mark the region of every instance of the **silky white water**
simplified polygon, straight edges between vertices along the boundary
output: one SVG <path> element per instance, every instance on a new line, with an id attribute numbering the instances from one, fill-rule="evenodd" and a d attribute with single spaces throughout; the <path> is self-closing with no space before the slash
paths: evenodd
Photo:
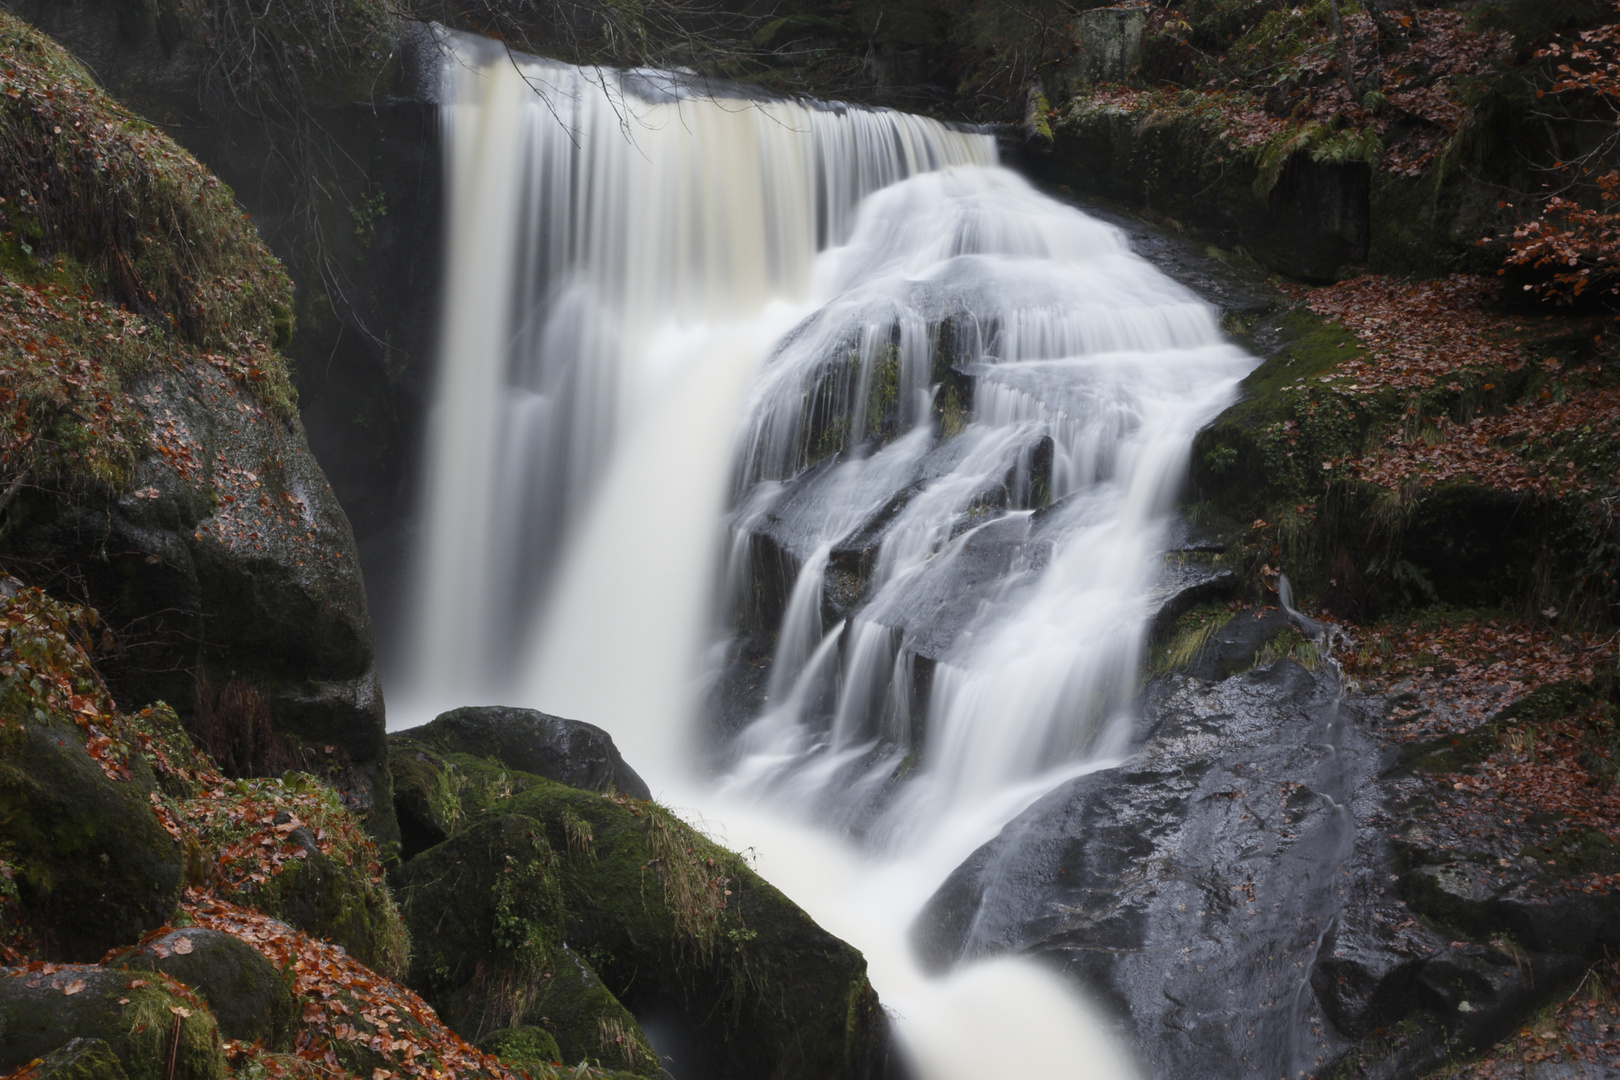
<path id="1" fill-rule="evenodd" d="M 925 979 L 906 945 L 910 920 L 955 866 L 1055 783 L 1115 760 L 1132 695 L 1171 502 L 1193 433 L 1225 404 L 1252 361 L 1222 339 L 1214 311 L 1130 252 L 1119 232 L 1045 197 L 996 163 L 992 139 L 911 116 L 704 92 L 667 73 L 591 71 L 510 56 L 490 43 L 455 37 L 443 84 L 449 203 L 446 309 L 407 682 L 389 688 L 395 721 L 475 702 L 525 705 L 602 725 L 666 802 L 701 814 L 724 842 L 758 851 L 762 873 L 868 957 L 872 980 L 922 1078 L 1130 1076 L 1129 1061 L 1065 983 L 1026 962 L 1008 958 Z M 771 643 L 769 686 L 730 727 L 717 722 L 747 642 Z"/>

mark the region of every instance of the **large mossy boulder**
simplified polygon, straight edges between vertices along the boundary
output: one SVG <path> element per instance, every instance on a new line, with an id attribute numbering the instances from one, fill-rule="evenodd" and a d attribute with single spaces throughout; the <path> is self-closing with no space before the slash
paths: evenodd
<path id="1" fill-rule="evenodd" d="M 532 709 L 498 706 L 463 707 L 442 714 L 429 724 L 405 732 L 409 740 L 444 753 L 461 753 L 500 761 L 510 768 L 572 786 L 602 792 L 616 790 L 640 800 L 652 797 L 649 788 L 636 772 L 625 762 L 608 732 L 592 724 L 549 715 Z"/>
<path id="2" fill-rule="evenodd" d="M 25 422 L 0 438 L 0 482 L 9 486 L 0 514 L 0 556 L 44 578 L 70 579 L 77 599 L 125 632 L 104 673 L 125 710 L 170 701 L 229 774 L 271 776 L 296 767 L 328 774 L 385 843 L 395 838 L 373 638 L 352 530 L 306 442 L 285 362 L 277 351 L 292 336 L 292 284 L 224 185 L 171 140 L 108 98 L 84 69 L 49 39 L 0 9 L 0 49 L 8 59 L 0 105 L 0 274 L 0 388 Z"/>
<path id="3" fill-rule="evenodd" d="M 476 1042 L 509 1027 L 538 1026 L 551 1033 L 565 1062 L 599 1059 L 606 1066 L 648 1076 L 658 1075 L 658 1059 L 633 1017 L 604 985 L 587 962 L 564 943 L 567 923 L 557 857 L 541 821 L 519 814 L 491 814 L 410 862 L 403 872 L 405 910 L 416 944 L 409 981 L 454 1029 Z"/>
<path id="4" fill-rule="evenodd" d="M 481 769 L 479 784 L 447 762 L 447 754 L 497 761 L 513 772 L 600 792 L 617 790 L 639 800 L 652 797 L 646 784 L 623 759 L 607 732 L 593 725 L 521 708 L 495 706 L 462 708 L 446 712 L 427 725 L 391 735 L 389 757 L 393 779 L 395 804 L 405 853 L 411 856 L 445 839 L 467 814 L 488 808 L 512 789 L 512 782 Z"/>
<path id="5" fill-rule="evenodd" d="M 859 953 L 821 928 L 743 862 L 652 801 L 571 787 L 465 754 L 431 754 L 405 732 L 393 737 L 396 755 L 408 750 L 415 765 L 399 796 L 429 809 L 429 825 L 449 838 L 405 863 L 398 876 L 401 899 L 417 950 L 411 982 L 431 1000 L 478 1007 L 488 996 L 462 991 L 471 973 L 518 970 L 516 950 L 528 942 L 566 942 L 566 951 L 547 945 L 552 980 L 562 978 L 561 958 L 575 957 L 580 978 L 570 1000 L 595 993 L 595 980 L 642 1023 L 651 1023 L 679 1049 L 681 1073 L 717 1078 L 867 1077 L 884 1073 L 889 1047 L 887 1025 Z M 541 1009 L 520 1022 L 546 1027 L 569 1052 L 561 1017 Z"/>
<path id="6" fill-rule="evenodd" d="M 161 826 L 148 801 L 156 785 L 144 763 L 134 760 L 128 780 L 110 776 L 87 750 L 85 733 L 72 723 L 37 711 L 33 717 L 8 719 L 0 730 L 0 832 L 13 873 L 19 915 L 43 955 L 88 962 L 166 922 L 180 899 L 185 867 L 184 848 Z"/>
<path id="7" fill-rule="evenodd" d="M 7 969 L 0 976 L 0 1070 L 10 1071 L 63 1049 L 80 1058 L 85 1067 L 98 1056 L 83 1042 L 97 1039 L 111 1049 L 128 1080 L 224 1080 L 226 1064 L 215 1020 L 202 1002 L 160 974 L 142 977 L 140 973 L 90 966 L 35 967 L 28 969 Z M 68 1044 L 79 1041 L 77 1051 Z"/>
<path id="8" fill-rule="evenodd" d="M 195 990 L 206 1001 L 223 1037 L 250 1043 L 256 1042 L 273 1051 L 290 1050 L 292 1033 L 298 1014 L 288 977 L 259 952 L 236 937 L 215 930 L 194 927 L 172 931 L 107 960 L 107 967 L 160 972 Z"/>

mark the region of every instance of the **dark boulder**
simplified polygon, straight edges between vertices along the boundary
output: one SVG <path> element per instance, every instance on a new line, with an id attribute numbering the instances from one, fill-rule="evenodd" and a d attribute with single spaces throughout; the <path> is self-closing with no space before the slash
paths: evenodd
<path id="1" fill-rule="evenodd" d="M 113 779 L 87 750 L 85 733 L 69 721 L 47 719 L 41 712 L 31 720 L 7 724 L 0 732 L 0 835 L 4 840 L 7 858 L 15 867 L 20 908 L 46 955 L 88 962 L 166 922 L 180 899 L 185 867 L 184 849 L 162 827 L 149 802 L 157 787 L 149 769 L 138 759 L 132 760 L 130 779 Z"/>
<path id="2" fill-rule="evenodd" d="M 1332 686 L 1287 660 L 1213 686 L 1175 676 L 1150 690 L 1148 713 L 1158 718 L 1153 735 L 1127 764 L 1073 780 L 1039 801 L 953 873 L 920 915 L 913 936 L 920 953 L 936 969 L 973 957 L 1020 951 L 1045 956 L 1113 1008 L 1155 1076 L 1294 1075 L 1297 1067 L 1311 1072 L 1338 1047 L 1311 1035 L 1315 1003 L 1307 988 L 1315 950 L 1338 910 L 1338 877 L 1354 832 L 1343 806 L 1349 786 L 1370 767 L 1367 742 L 1333 700 Z"/>
<path id="3" fill-rule="evenodd" d="M 161 431 L 180 432 L 193 463 L 179 469 L 156 451 L 136 468 L 127 492 L 115 498 L 31 505 L 14 514 L 5 550 L 40 566 L 79 565 L 86 599 L 110 624 L 141 626 L 138 661 L 107 665 L 113 692 L 127 709 L 161 700 L 175 703 L 205 747 L 244 775 L 275 775 L 294 767 L 329 774 L 380 841 L 395 838 L 387 769 L 383 701 L 373 662 L 373 635 L 352 534 L 345 516 L 307 446 L 297 418 L 282 420 L 241 392 L 229 376 L 200 362 L 160 368 L 131 391 L 148 421 Z M 216 688 L 243 686 L 239 705 L 199 700 L 197 673 Z M 232 754 L 245 740 L 260 736 L 261 752 Z"/>
<path id="4" fill-rule="evenodd" d="M 93 1048 L 81 1044 L 93 1040 L 107 1044 L 129 1080 L 223 1080 L 227 1072 L 216 1023 L 206 1007 L 177 985 L 156 974 L 144 979 L 138 973 L 92 966 L 64 966 L 48 970 L 7 969 L 0 976 L 0 1070 L 10 1071 L 80 1041 L 77 1057 L 87 1065 L 98 1058 Z"/>
<path id="5" fill-rule="evenodd" d="M 161 972 L 197 991 L 206 1000 L 224 1038 L 260 1043 L 271 1051 L 290 1050 L 297 1009 L 288 978 L 257 950 L 230 934 L 203 928 L 187 928 L 173 931 L 109 959 L 107 967 Z"/>
<path id="6" fill-rule="evenodd" d="M 442 714 L 429 724 L 392 735 L 391 740 L 401 745 L 411 742 L 427 746 L 443 754 L 466 754 L 479 758 L 492 758 L 510 768 L 571 786 L 596 791 L 616 790 L 639 800 L 652 797 L 646 783 L 626 764 L 607 732 L 591 724 L 552 716 L 535 710 L 512 707 L 464 707 Z"/>

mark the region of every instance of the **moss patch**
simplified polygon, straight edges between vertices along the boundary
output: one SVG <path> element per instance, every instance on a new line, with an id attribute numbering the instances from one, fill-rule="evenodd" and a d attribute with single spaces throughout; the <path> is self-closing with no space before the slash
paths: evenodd
<path id="1" fill-rule="evenodd" d="M 70 490 L 87 479 L 121 488 L 136 461 L 164 444 L 141 421 L 127 392 L 133 380 L 161 365 L 200 359 L 233 376 L 281 421 L 293 417 L 295 397 L 284 363 L 275 351 L 292 337 L 292 285 L 223 185 L 173 142 L 111 101 L 62 49 L 9 13 L 0 11 L 0 51 L 7 63 L 0 75 L 0 406 L 14 414 L 0 442 L 0 480 Z"/>
<path id="2" fill-rule="evenodd" d="M 417 941 L 434 941 L 452 925 L 471 942 L 490 940 L 501 897 L 494 873 L 510 855 L 513 878 L 526 874 L 535 880 L 522 922 L 537 929 L 524 942 L 563 941 L 616 999 L 634 1012 L 674 1017 L 730 1075 L 836 1076 L 866 1060 L 882 1023 L 858 953 L 821 930 L 742 860 L 655 803 L 564 786 L 466 756 L 409 753 L 399 775 L 399 795 L 450 838 L 407 863 L 400 873 L 403 901 Z M 458 984 L 481 959 L 488 971 L 520 969 L 521 958 L 485 944 L 477 953 L 447 945 L 439 962 L 418 955 L 412 978 L 431 990 Z M 503 845 L 495 854 L 471 855 L 498 837 Z M 561 902 L 560 916 L 550 907 L 553 886 Z M 474 886 L 447 886 L 469 874 Z M 564 1033 L 552 1029 L 567 1052 Z"/>
<path id="3" fill-rule="evenodd" d="M 0 824 L 0 854 L 8 870 L 8 896 L 0 897 L 7 946 L 15 955 L 38 951 L 61 958 L 91 960 L 165 922 L 178 901 L 184 870 L 184 850 L 151 812 L 156 780 L 124 718 L 117 714 L 85 651 L 99 623 L 89 611 L 53 601 L 40 592 L 0 578 L 0 659 Z"/>
<path id="4" fill-rule="evenodd" d="M 7 1017 L 6 1038 L 0 1050 L 0 1068 L 15 1068 L 59 1048 L 75 1037 L 101 1040 L 113 1051 L 129 1080 L 221 1080 L 226 1074 L 224 1054 L 216 1025 L 205 1004 L 183 986 L 160 974 L 145 975 L 90 966 L 50 967 L 35 964 L 28 969 L 7 971 L 0 979 L 0 1007 Z"/>

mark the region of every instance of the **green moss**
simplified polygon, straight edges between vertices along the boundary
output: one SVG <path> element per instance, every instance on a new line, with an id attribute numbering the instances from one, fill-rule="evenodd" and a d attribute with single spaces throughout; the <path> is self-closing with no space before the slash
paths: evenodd
<path id="1" fill-rule="evenodd" d="M 203 812 L 191 814 L 206 849 L 216 853 L 264 830 L 264 815 L 282 808 L 293 811 L 311 832 L 319 830 L 331 844 L 330 852 L 304 849 L 304 856 L 282 862 L 274 874 L 239 879 L 225 889 L 230 897 L 343 947 L 362 963 L 387 977 L 398 977 L 407 969 L 410 947 L 405 921 L 381 877 L 376 852 L 355 817 L 326 783 L 310 774 L 289 773 L 280 778 L 220 779 Z M 250 808 L 248 813 L 229 814 L 223 808 L 233 804 Z"/>
<path id="2" fill-rule="evenodd" d="M 69 966 L 48 974 L 37 972 L 13 972 L 0 979 L 0 1011 L 6 1016 L 6 1038 L 0 1048 L 0 1067 L 13 1068 L 45 1055 L 76 1038 L 100 1040 L 111 1049 L 129 1080 L 222 1080 L 226 1073 L 224 1055 L 216 1025 L 205 1004 L 182 985 L 158 973 L 133 979 L 131 973 L 88 966 Z"/>
<path id="3" fill-rule="evenodd" d="M 430 824 L 450 838 L 406 863 L 398 875 L 404 907 L 420 951 L 413 961 L 411 983 L 434 1002 L 467 983 L 480 961 L 488 972 L 511 972 L 511 990 L 456 997 L 476 1007 L 456 1024 L 459 1030 L 493 1030 L 548 1010 L 518 974 L 561 970 L 561 940 L 614 998 L 632 1010 L 685 1016 L 717 1059 L 732 1062 L 738 1075 L 768 1075 L 788 1056 L 830 1076 L 852 1067 L 872 1038 L 875 1006 L 859 955 L 830 936 L 733 854 L 653 802 L 573 788 L 462 755 L 407 751 L 399 739 L 401 806 L 432 815 Z M 546 959 L 524 962 L 494 935 L 502 905 L 511 905 L 513 925 L 527 926 Z M 502 893 L 495 875 L 508 865 L 529 883 L 521 898 Z M 450 787 L 430 774 L 453 769 L 459 775 L 452 800 L 426 797 Z M 529 993 L 526 1015 L 512 1006 L 518 992 Z M 571 1049 L 562 1032 L 552 1028 L 565 1052 Z M 616 1066 L 641 1070 L 640 1060 Z"/>
<path id="4" fill-rule="evenodd" d="M 31 1080 L 128 1080 L 127 1075 L 110 1045 L 103 1040 L 91 1038 L 75 1038 L 46 1056 L 35 1073 L 30 1074 Z"/>
<path id="5" fill-rule="evenodd" d="M 233 375 L 280 420 L 294 416 L 296 396 L 277 350 L 292 338 L 292 284 L 223 185 L 177 145 L 111 101 L 63 50 L 10 13 L 0 11 L 0 51 L 8 60 L 0 84 L 0 393 L 24 403 L 27 424 L 4 440 L 11 476 L 28 475 L 35 485 L 67 489 L 88 478 L 119 489 L 151 441 L 127 392 L 135 379 L 163 364 L 206 361 Z"/>
<path id="6" fill-rule="evenodd" d="M 1148 668 L 1150 674 L 1158 675 L 1184 667 L 1195 662 L 1208 646 L 1212 636 L 1232 619 L 1234 612 L 1226 603 L 1197 605 L 1180 616 L 1170 628 L 1162 644 L 1155 645 L 1151 653 Z"/>
<path id="7" fill-rule="evenodd" d="M 1275 636 L 1264 645 L 1255 656 L 1254 667 L 1264 667 L 1281 660 L 1290 660 L 1313 672 L 1321 665 L 1321 654 L 1315 643 L 1306 638 L 1299 630 L 1290 628 Z"/>
<path id="8" fill-rule="evenodd" d="M 560 1064 L 563 1060 L 556 1039 L 545 1028 L 529 1026 L 502 1029 L 480 1040 L 477 1045 L 479 1049 L 496 1057 L 510 1067 L 524 1071 L 553 1064 Z"/>
<path id="9" fill-rule="evenodd" d="M 1301 308 L 1286 313 L 1265 328 L 1281 343 L 1240 385 L 1243 400 L 1225 411 L 1196 437 L 1193 453 L 1194 482 L 1205 497 L 1214 500 L 1224 512 L 1242 520 L 1263 517 L 1280 502 L 1301 502 L 1321 496 L 1332 473 L 1321 466 L 1324 461 L 1342 461 L 1359 453 L 1377 425 L 1399 415 L 1401 405 L 1391 394 L 1348 397 L 1323 386 L 1318 379 L 1343 362 L 1367 357 L 1353 334 Z"/>
<path id="10" fill-rule="evenodd" d="M 599 1060 L 609 1067 L 656 1076 L 658 1060 L 632 1016 L 606 988 L 588 962 L 563 943 L 567 921 L 554 852 L 542 823 L 522 814 L 490 814 L 409 863 L 402 874 L 404 908 L 419 945 L 411 966 L 410 983 L 464 1036 L 477 1041 L 512 1027 L 538 1026 L 551 1033 L 565 1061 Z"/>
<path id="11" fill-rule="evenodd" d="M 213 1018 L 201 1001 L 183 990 L 180 984 L 159 976 L 164 985 L 128 990 L 130 1002 L 124 1013 L 126 1040 L 122 1057 L 130 1080 L 178 1080 L 183 1077 L 198 1080 L 224 1076 L 225 1064 L 219 1035 Z"/>

